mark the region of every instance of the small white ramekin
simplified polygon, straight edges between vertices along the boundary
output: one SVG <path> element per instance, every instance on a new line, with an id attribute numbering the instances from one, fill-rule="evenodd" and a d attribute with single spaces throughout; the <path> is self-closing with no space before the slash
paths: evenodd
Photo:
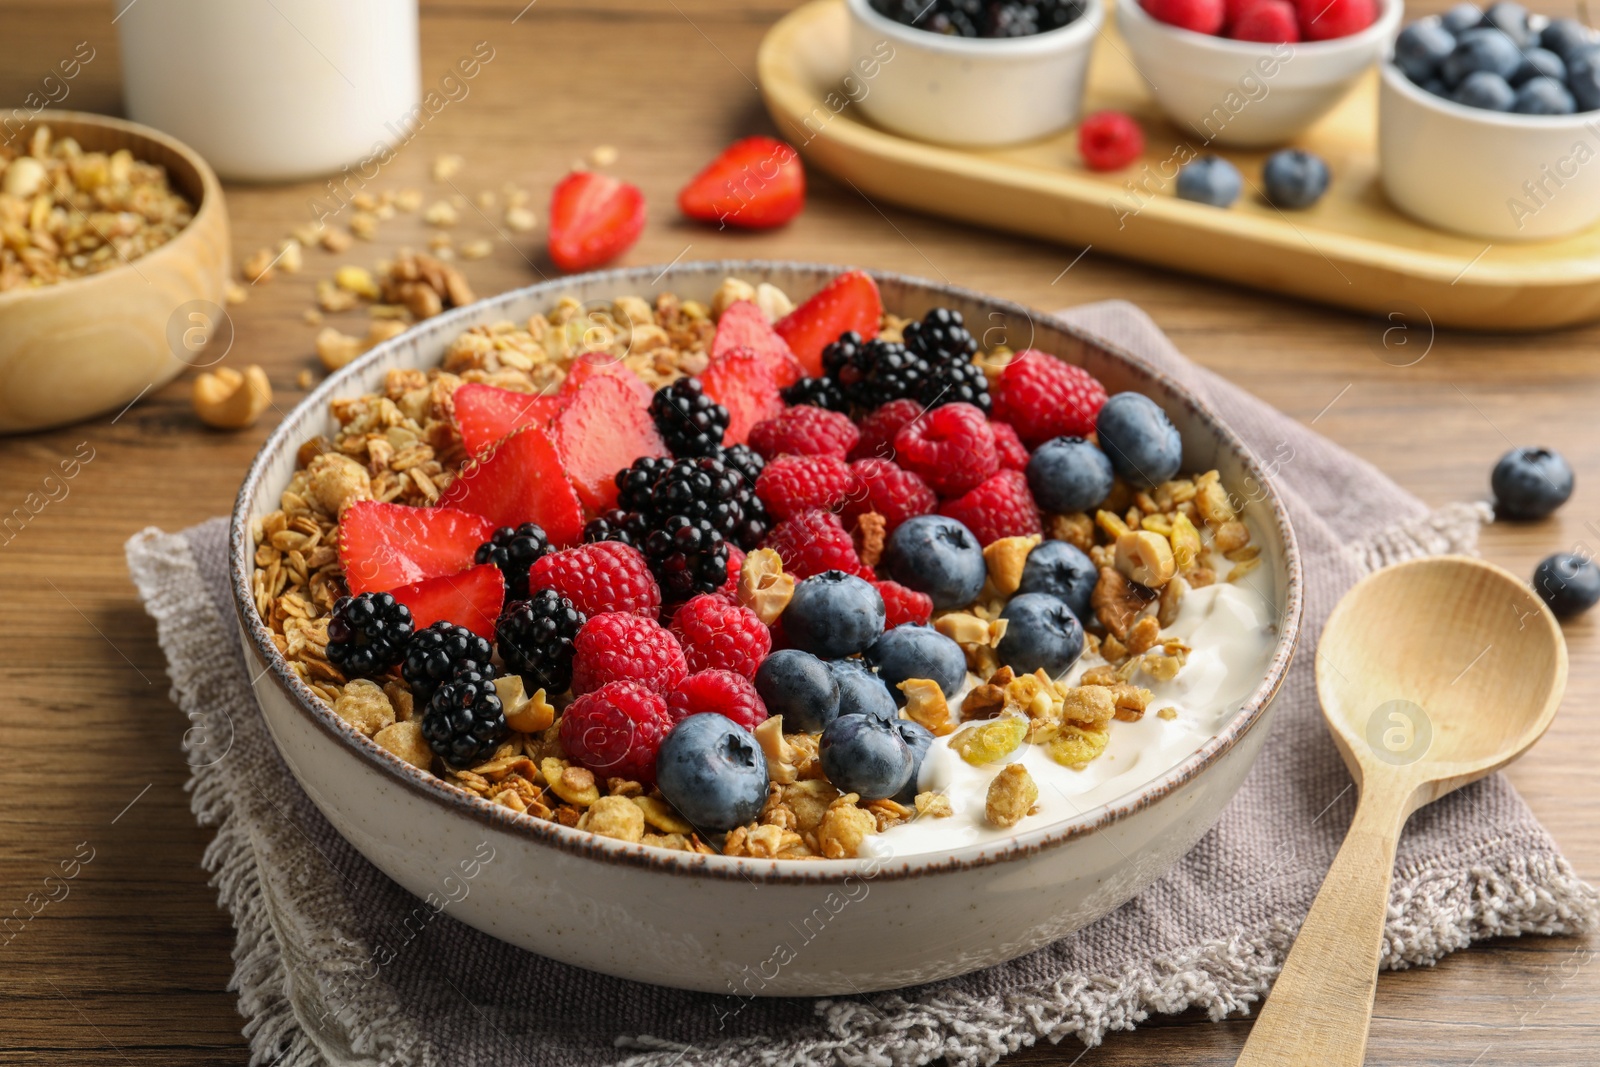
<path id="1" fill-rule="evenodd" d="M 1129 48 L 1134 65 L 1148 85 L 1159 107 L 1184 133 L 1199 138 L 1202 145 L 1266 146 L 1290 141 L 1332 109 L 1343 98 L 1361 74 L 1382 56 L 1399 26 L 1404 0 L 1380 0 L 1380 13 L 1372 25 L 1354 35 L 1323 41 L 1275 44 L 1241 41 L 1194 32 L 1157 21 L 1144 11 L 1138 0 L 1118 0 L 1117 25 Z"/>
<path id="2" fill-rule="evenodd" d="M 1092 44 L 1104 21 L 1103 0 L 1087 0 L 1083 15 L 1067 26 L 1034 36 L 1003 39 L 976 39 L 948 36 L 897 23 L 874 10 L 867 0 L 846 0 L 850 21 L 851 82 L 844 90 L 868 118 L 889 130 L 919 140 L 960 146 L 991 147 L 1035 140 L 1072 125 L 1079 119 Z"/>
<path id="3" fill-rule="evenodd" d="M 1486 239 L 1513 241 L 1547 239 L 1577 232 L 1600 222 L 1600 111 L 1554 116 L 1510 114 L 1469 107 L 1441 98 L 1412 83 L 1392 62 L 1383 63 L 1379 100 L 1379 164 L 1382 188 L 1396 207 L 1428 225 Z"/>

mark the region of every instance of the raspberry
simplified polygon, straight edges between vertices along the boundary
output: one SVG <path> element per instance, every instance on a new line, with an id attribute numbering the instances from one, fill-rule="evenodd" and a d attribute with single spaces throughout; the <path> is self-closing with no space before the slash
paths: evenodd
<path id="1" fill-rule="evenodd" d="M 853 483 L 850 469 L 840 457 L 834 455 L 816 456 L 792 456 L 786 455 L 770 461 L 757 479 L 756 492 L 771 516 L 781 520 L 806 510 L 817 509 L 832 510 L 842 504 L 850 493 Z"/>
<path id="2" fill-rule="evenodd" d="M 779 523 L 768 537 L 764 546 L 776 551 L 782 559 L 785 571 L 800 580 L 835 568 L 850 574 L 859 574 L 862 566 L 850 535 L 843 526 L 838 516 L 826 511 L 814 510 L 801 513 Z"/>
<path id="3" fill-rule="evenodd" d="M 959 498 L 947 501 L 941 507 L 941 513 L 962 522 L 984 546 L 1004 537 L 1040 534 L 1042 530 L 1039 512 L 1022 472 L 1006 470 L 1000 472 Z"/>
<path id="4" fill-rule="evenodd" d="M 890 533 L 904 521 L 914 516 L 931 513 L 937 506 L 937 496 L 920 477 L 887 460 L 868 458 L 850 464 L 854 485 L 844 505 L 843 514 L 847 526 L 851 526 L 860 515 L 869 512 L 881 513 L 886 521 L 886 534 Z"/>
<path id="5" fill-rule="evenodd" d="M 1229 29 L 1228 36 L 1237 40 L 1271 43 L 1294 43 L 1300 40 L 1299 26 L 1295 8 L 1288 0 L 1252 0 Z"/>
<path id="6" fill-rule="evenodd" d="M 1030 450 L 1059 435 L 1086 437 L 1093 431 L 1097 415 L 1107 396 L 1104 386 L 1086 371 L 1040 351 L 1028 349 L 1017 354 L 1001 373 L 994 395 L 994 418 L 1009 423 Z"/>
<path id="7" fill-rule="evenodd" d="M 743 675 L 728 670 L 708 669 L 689 675 L 666 696 L 668 707 L 674 723 L 691 715 L 709 712 L 721 714 L 748 730 L 752 730 L 769 716 L 767 710 L 752 681 Z"/>
<path id="8" fill-rule="evenodd" d="M 683 652 L 676 638 L 653 620 L 625 613 L 606 613 L 593 616 L 583 625 L 574 641 L 574 654 L 572 691 L 576 694 L 591 692 L 613 681 L 637 682 L 660 692 L 669 690 L 688 673 Z"/>
<path id="9" fill-rule="evenodd" d="M 1022 443 L 1015 429 L 1009 423 L 991 422 L 995 438 L 996 449 L 1001 469 L 1026 470 L 1030 457 L 1029 451 Z"/>
<path id="10" fill-rule="evenodd" d="M 861 421 L 859 428 L 860 436 L 857 445 L 848 453 L 851 460 L 870 458 L 895 459 L 894 440 L 901 429 L 919 416 L 924 410 L 919 402 L 909 399 L 901 399 L 886 404 L 867 415 Z"/>
<path id="11" fill-rule="evenodd" d="M 560 718 L 559 732 L 563 747 L 572 758 L 601 777 L 619 777 L 650 785 L 654 783 L 656 755 L 674 721 L 662 695 L 645 686 L 629 681 L 614 681 L 575 699 Z"/>
<path id="12" fill-rule="evenodd" d="M 1084 119 L 1078 130 L 1078 149 L 1086 166 L 1093 171 L 1108 171 L 1122 169 L 1139 158 L 1144 148 L 1144 134 L 1135 120 L 1121 112 L 1108 110 L 1095 113 Z"/>
<path id="13" fill-rule="evenodd" d="M 883 598 L 886 608 L 886 629 L 905 624 L 926 624 L 930 621 L 933 608 L 932 597 L 889 580 L 882 580 L 872 583 Z"/>
<path id="14" fill-rule="evenodd" d="M 641 551 L 619 541 L 607 540 L 578 546 L 553 553 L 536 561 L 529 571 L 529 589 L 553 589 L 588 616 L 612 612 L 626 612 L 649 618 L 655 618 L 661 603 L 661 593 Z"/>
<path id="15" fill-rule="evenodd" d="M 1198 33 L 1212 35 L 1217 34 L 1222 28 L 1224 16 L 1224 0 L 1140 0 L 1147 13 L 1156 20 Z"/>
<path id="16" fill-rule="evenodd" d="M 1370 26 L 1377 16 L 1377 4 L 1374 0 L 1297 0 L 1301 36 L 1308 41 L 1327 40 L 1356 34 Z"/>
<path id="17" fill-rule="evenodd" d="M 720 596 L 732 602 L 737 602 L 737 589 L 741 574 L 743 564 L 746 557 L 744 550 L 735 545 L 729 545 L 728 572 L 727 582 L 716 591 L 716 595 Z"/>
<path id="18" fill-rule="evenodd" d="M 779 416 L 757 423 L 750 431 L 749 446 L 769 460 L 783 454 L 806 455 L 836 455 L 842 458 L 856 445 L 860 434 L 847 415 L 810 405 L 789 407 Z"/>
<path id="19" fill-rule="evenodd" d="M 942 496 L 958 495 L 979 484 L 999 468 L 993 432 L 983 411 L 970 405 L 958 403 L 938 407 L 906 425 L 895 438 L 895 450 L 901 466 L 917 474 Z"/>
<path id="20" fill-rule="evenodd" d="M 770 649 L 771 635 L 767 628 L 753 612 L 742 606 L 730 603 L 719 594 L 701 594 L 684 603 L 673 616 L 671 630 L 682 646 L 685 661 L 690 671 L 727 670 L 752 678 Z"/>

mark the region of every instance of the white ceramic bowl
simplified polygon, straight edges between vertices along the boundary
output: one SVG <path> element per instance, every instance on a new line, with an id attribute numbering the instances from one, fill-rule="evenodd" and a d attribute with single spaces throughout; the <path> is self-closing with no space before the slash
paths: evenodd
<path id="1" fill-rule="evenodd" d="M 1067 26 L 1038 35 L 1007 39 L 970 39 L 939 34 L 897 23 L 874 10 L 867 0 L 845 0 L 850 15 L 849 50 L 851 72 L 841 90 L 871 120 L 892 131 L 923 141 L 974 147 L 989 147 L 1035 140 L 1072 125 L 1079 117 L 1092 44 L 1104 21 L 1103 0 L 1087 0 L 1083 15 Z"/>
<path id="2" fill-rule="evenodd" d="M 1600 112 L 1556 116 L 1518 115 L 1468 107 L 1432 94 L 1411 82 L 1392 62 L 1383 62 L 1379 101 L 1379 162 L 1382 187 L 1395 206 L 1428 225 L 1486 239 L 1518 241 L 1560 237 L 1600 223 Z"/>
<path id="3" fill-rule="evenodd" d="M 917 317 L 934 305 L 952 306 L 1016 347 L 1035 346 L 1088 368 L 1112 390 L 1141 389 L 1163 406 L 1183 433 L 1187 469 L 1219 468 L 1224 484 L 1248 489 L 1244 512 L 1257 529 L 1274 585 L 1278 633 L 1269 667 L 1237 711 L 1196 752 L 1144 787 L 1075 817 L 992 844 L 893 858 L 826 861 L 762 861 L 667 851 L 610 839 L 524 816 L 461 791 L 393 757 L 332 714 L 286 666 L 256 612 L 250 591 L 251 519 L 273 510 L 293 470 L 299 443 L 331 428 L 328 401 L 377 390 L 389 369 L 433 367 L 452 338 L 469 326 L 543 312 L 566 294 L 585 301 L 663 290 L 707 301 L 725 275 L 772 282 L 799 299 L 817 290 L 843 268 L 758 262 L 724 262 L 626 269 L 561 279 L 495 297 L 429 320 L 330 377 L 283 420 L 252 465 L 232 516 L 231 569 L 244 646 L 265 720 L 286 763 L 322 813 L 370 861 L 413 893 L 426 894 L 482 841 L 494 852 L 451 915 L 513 944 L 569 963 L 640 981 L 736 995 L 827 995 L 895 988 L 950 977 L 1000 963 L 1077 930 L 1124 903 L 1169 869 L 1210 827 L 1241 783 L 1268 732 L 1268 710 L 1297 640 L 1301 609 L 1300 563 L 1292 532 L 1269 475 L 1232 432 L 1187 392 L 1137 358 L 1099 345 L 1016 304 L 900 276 L 878 275 L 887 307 Z"/>
<path id="4" fill-rule="evenodd" d="M 1196 148 L 1208 145 L 1263 146 L 1283 143 L 1297 136 L 1338 104 L 1362 73 L 1381 57 L 1400 24 L 1404 0 L 1380 0 L 1380 13 L 1372 25 L 1359 33 L 1327 41 L 1274 44 L 1239 41 L 1197 33 L 1157 21 L 1144 11 L 1138 0 L 1118 0 L 1117 25 L 1129 48 L 1134 65 L 1148 85 L 1159 107 L 1183 132 L 1199 139 Z"/>

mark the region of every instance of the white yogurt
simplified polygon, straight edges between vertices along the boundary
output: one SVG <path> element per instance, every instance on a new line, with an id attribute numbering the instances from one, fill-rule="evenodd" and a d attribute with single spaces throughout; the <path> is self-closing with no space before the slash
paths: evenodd
<path id="1" fill-rule="evenodd" d="M 1133 680 L 1153 693 L 1147 713 L 1137 722 L 1111 722 L 1109 743 L 1103 753 L 1080 770 L 1053 762 L 1044 746 L 1025 743 L 1004 760 L 982 766 L 967 764 L 949 745 L 952 736 L 934 739 L 919 774 L 919 790 L 944 792 L 954 812 L 950 817 L 918 817 L 867 839 L 862 850 L 874 856 L 900 856 L 996 842 L 1021 832 L 1041 829 L 1117 799 L 1158 778 L 1200 748 L 1237 711 L 1264 675 L 1278 636 L 1271 579 L 1265 564 L 1232 585 L 1223 580 L 1231 565 L 1218 557 L 1207 562 L 1219 573 L 1216 584 L 1187 591 L 1174 624 L 1162 630 L 1162 636 L 1182 639 L 1192 650 L 1183 669 L 1170 681 L 1157 681 L 1146 675 Z M 1040 788 L 1036 811 L 1010 830 L 995 827 L 984 818 L 988 786 L 1005 762 L 1022 762 Z M 1087 654 L 1065 676 L 1070 683 L 1104 660 Z M 1158 709 L 1175 707 L 1176 718 L 1160 718 Z M 968 689 L 980 680 L 969 674 Z M 950 701 L 954 714 L 961 700 Z"/>

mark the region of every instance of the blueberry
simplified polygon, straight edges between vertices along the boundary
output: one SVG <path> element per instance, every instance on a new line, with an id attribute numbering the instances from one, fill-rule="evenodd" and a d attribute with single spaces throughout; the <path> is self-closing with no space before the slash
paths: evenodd
<path id="1" fill-rule="evenodd" d="M 865 662 L 859 659 L 828 660 L 828 666 L 838 685 L 840 695 L 838 716 L 859 715 L 890 721 L 897 719 L 898 709 L 893 696 L 881 678 L 871 670 Z"/>
<path id="2" fill-rule="evenodd" d="M 898 705 L 905 705 L 905 696 L 897 687 L 903 681 L 914 678 L 930 680 L 936 682 L 947 699 L 954 700 L 966 681 L 967 672 L 965 655 L 957 643 L 928 626 L 904 624 L 889 630 L 865 653 L 866 662 L 877 668 L 878 676 Z"/>
<path id="3" fill-rule="evenodd" d="M 1045 442 L 1032 455 L 1026 469 L 1028 483 L 1036 502 L 1047 513 L 1066 513 L 1091 510 L 1106 499 L 1112 488 L 1114 474 L 1110 461 L 1098 447 L 1083 438 L 1064 436 Z"/>
<path id="4" fill-rule="evenodd" d="M 911 777 L 917 761 L 892 721 L 863 715 L 842 715 L 822 733 L 818 751 L 823 771 L 830 783 L 842 793 L 856 793 L 862 800 L 892 797 L 901 792 Z"/>
<path id="5" fill-rule="evenodd" d="M 1075 663 L 1083 651 L 1084 631 L 1078 618 L 1062 599 L 1043 593 L 1030 593 L 1013 596 L 999 616 L 1008 621 L 1007 629 L 996 650 L 1001 662 L 1018 674 L 1030 673 L 1042 667 L 1051 677 L 1058 677 Z"/>
<path id="6" fill-rule="evenodd" d="M 1552 19 L 1542 30 L 1539 37 L 1539 45 L 1566 60 L 1576 53 L 1595 44 L 1594 36 L 1584 24 L 1573 18 Z"/>
<path id="7" fill-rule="evenodd" d="M 1435 77 L 1422 84 L 1421 88 L 1430 93 L 1439 97 L 1448 99 L 1451 94 L 1449 87 L 1441 80 Z"/>
<path id="8" fill-rule="evenodd" d="M 1574 113 L 1576 106 L 1573 96 L 1561 82 L 1551 77 L 1539 76 L 1529 80 L 1517 89 L 1512 108 L 1515 113 L 1541 115 L 1561 115 Z"/>
<path id="9" fill-rule="evenodd" d="M 1524 50 L 1521 64 L 1510 80 L 1513 86 L 1519 86 L 1536 77 L 1548 77 L 1564 85 L 1567 78 L 1567 68 L 1562 59 L 1554 53 L 1543 48 L 1535 47 Z"/>
<path id="10" fill-rule="evenodd" d="M 919 788 L 918 781 L 922 764 L 934 740 L 934 736 L 929 730 L 918 723 L 902 719 L 894 723 L 895 728 L 913 756 L 913 764 L 911 773 L 903 789 L 893 797 L 897 802 L 908 805 L 912 804 Z"/>
<path id="11" fill-rule="evenodd" d="M 1457 85 L 1450 98 L 1456 102 L 1466 106 L 1495 111 L 1509 111 L 1515 102 L 1516 93 L 1501 75 L 1485 71 L 1476 71 L 1469 74 Z"/>
<path id="12" fill-rule="evenodd" d="M 1571 496 L 1574 485 L 1574 473 L 1567 461 L 1553 450 L 1537 447 L 1516 448 L 1502 456 L 1494 468 L 1491 477 L 1491 487 L 1500 513 L 1509 518 L 1527 520 L 1542 519 L 1556 510 Z"/>
<path id="13" fill-rule="evenodd" d="M 932 598 L 935 609 L 942 610 L 965 607 L 975 600 L 987 577 L 987 568 L 978 541 L 962 523 L 944 516 L 926 515 L 909 519 L 896 528 L 885 548 L 883 563 L 890 577 L 898 583 L 927 594 Z"/>
<path id="14" fill-rule="evenodd" d="M 1483 17 L 1482 11 L 1473 4 L 1462 2 L 1440 16 L 1440 25 L 1457 36 L 1480 25 Z"/>
<path id="15" fill-rule="evenodd" d="M 1326 162 L 1314 154 L 1298 149 L 1286 149 L 1274 153 L 1267 160 L 1262 171 L 1267 200 L 1277 207 L 1291 209 L 1305 209 L 1316 203 L 1327 192 L 1330 176 Z"/>
<path id="16" fill-rule="evenodd" d="M 864 651 L 884 632 L 886 609 L 881 594 L 862 578 L 833 569 L 803 580 L 795 588 L 792 598 L 782 614 L 783 629 L 791 645 L 826 659 L 845 657 Z"/>
<path id="17" fill-rule="evenodd" d="M 1435 75 L 1441 63 L 1455 49 L 1456 37 L 1438 21 L 1423 19 L 1408 25 L 1396 38 L 1394 50 L 1394 62 L 1414 83 L 1421 84 Z"/>
<path id="18" fill-rule="evenodd" d="M 1445 83 L 1453 87 L 1459 86 L 1470 74 L 1480 72 L 1491 73 L 1508 80 L 1521 65 L 1522 57 L 1517 45 L 1503 32 L 1492 28 L 1480 28 L 1467 31 L 1460 36 L 1454 51 L 1440 64 L 1440 76 Z"/>
<path id="19" fill-rule="evenodd" d="M 1484 15 L 1483 26 L 1497 29 L 1507 35 L 1518 48 L 1523 48 L 1532 43 L 1532 36 L 1528 23 L 1528 13 L 1525 7 L 1510 0 L 1497 0 L 1489 6 Z"/>
<path id="20" fill-rule="evenodd" d="M 828 664 L 810 653 L 795 649 L 783 649 L 772 653 L 762 662 L 754 678 L 756 688 L 770 715 L 782 715 L 787 732 L 819 733 L 838 716 L 840 707 L 840 686 Z"/>
<path id="21" fill-rule="evenodd" d="M 1560 617 L 1574 616 L 1588 610 L 1600 601 L 1600 569 L 1591 558 L 1584 555 L 1563 553 L 1549 556 L 1536 566 L 1532 581 L 1535 592 L 1543 599 L 1553 613 Z"/>
<path id="22" fill-rule="evenodd" d="M 1045 593 L 1061 599 L 1080 619 L 1089 617 L 1091 596 L 1098 579 L 1097 569 L 1087 554 L 1073 545 L 1063 541 L 1045 541 L 1034 548 L 1027 556 L 1017 593 Z"/>
<path id="23" fill-rule="evenodd" d="M 1600 110 L 1600 48 L 1580 51 L 1567 57 L 1568 73 L 1567 87 L 1573 96 L 1580 111 Z"/>
<path id="24" fill-rule="evenodd" d="M 738 724 L 718 713 L 700 713 L 688 717 L 677 723 L 660 746 L 656 763 L 657 785 L 666 798 L 684 818 L 702 832 L 725 831 L 752 821 L 760 812 L 766 800 L 768 776 L 765 758 L 755 738 Z"/>
<path id="25" fill-rule="evenodd" d="M 1218 156 L 1210 155 L 1200 157 L 1181 167 L 1177 180 L 1176 194 L 1179 198 L 1223 208 L 1231 206 L 1237 199 L 1242 189 L 1242 175 L 1232 163 Z"/>
<path id="26" fill-rule="evenodd" d="M 1163 410 L 1144 394 L 1124 391 L 1109 398 L 1098 414 L 1096 428 L 1101 447 L 1109 457 L 1116 473 L 1129 482 L 1148 488 L 1172 479 L 1179 472 L 1182 461 L 1182 441 L 1179 433 Z"/>

